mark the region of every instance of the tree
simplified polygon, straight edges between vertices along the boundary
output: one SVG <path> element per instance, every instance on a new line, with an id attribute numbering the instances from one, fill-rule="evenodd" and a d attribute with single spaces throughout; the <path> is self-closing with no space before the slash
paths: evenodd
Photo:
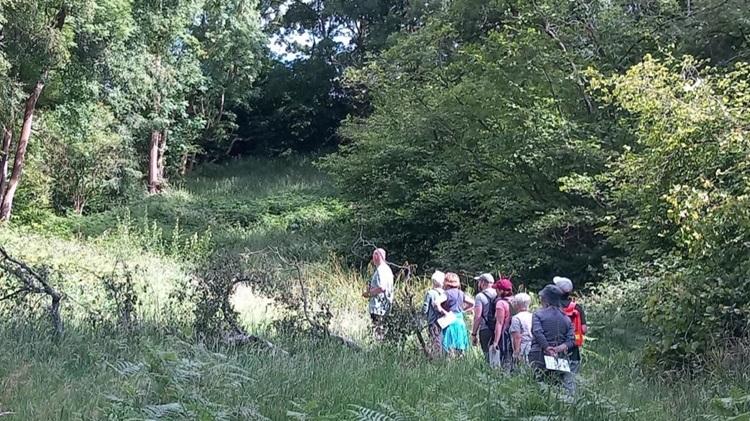
<path id="1" fill-rule="evenodd" d="M 65 70 L 71 62 L 79 62 L 85 56 L 89 63 L 98 63 L 109 46 L 126 36 L 128 25 L 127 19 L 129 2 L 125 0 L 110 0 L 94 2 L 87 0 L 59 2 L 19 1 L 6 2 L 3 11 L 5 22 L 2 28 L 3 42 L 3 52 L 8 64 L 5 72 L 8 84 L 3 86 L 4 92 L 0 118 L 4 126 L 2 165 L 6 169 L 12 152 L 13 160 L 12 171 L 8 178 L 3 171 L 4 184 L 0 183 L 0 220 L 10 219 L 14 199 L 21 180 L 40 99 L 48 86 L 63 86 L 67 83 L 76 83 L 76 79 L 61 82 Z M 16 132 L 12 127 L 17 124 L 16 116 L 22 116 L 20 130 Z M 14 149 L 11 144 L 15 133 L 19 133 Z"/>
<path id="2" fill-rule="evenodd" d="M 242 103 L 259 69 L 259 53 L 263 40 L 259 27 L 259 16 L 254 1 L 240 0 L 227 2 L 213 1 L 204 2 L 183 0 L 165 1 L 142 0 L 134 3 L 134 16 L 138 30 L 118 54 L 120 58 L 116 82 L 120 89 L 113 94 L 116 113 L 120 119 L 130 121 L 137 130 L 147 137 L 146 156 L 149 193 L 158 193 L 164 186 L 168 169 L 169 148 L 176 150 L 172 162 L 182 162 L 182 172 L 203 148 L 216 148 L 215 144 L 225 144 L 233 131 L 231 108 Z"/>
<path id="3" fill-rule="evenodd" d="M 0 190 L 0 222 L 10 219 L 14 197 L 22 176 L 27 147 L 31 136 L 33 122 L 37 104 L 51 71 L 62 65 L 66 58 L 65 34 L 63 32 L 70 8 L 68 4 L 52 4 L 52 2 L 22 1 L 8 3 L 4 11 L 6 22 L 3 28 L 3 36 L 7 39 L 4 46 L 5 54 L 11 65 L 11 79 L 20 85 L 26 96 L 23 109 L 22 123 L 15 150 L 12 171 L 6 183 Z M 7 158 L 12 138 L 12 130 L 5 126 L 3 136 L 3 156 Z M 3 119 L 12 124 L 13 112 Z M 4 158 L 4 167 L 8 159 Z"/>
<path id="4" fill-rule="evenodd" d="M 57 106 L 54 111 L 44 113 L 42 117 L 42 128 L 40 136 L 43 140 L 44 156 L 48 158 L 47 171 L 53 181 L 52 197 L 58 210 L 72 208 L 75 213 L 82 214 L 86 208 L 97 210 L 102 208 L 118 190 L 121 178 L 126 176 L 129 171 L 133 171 L 129 158 L 132 151 L 127 149 L 126 140 L 115 131 L 116 125 L 113 115 L 106 106 L 100 103 L 77 103 Z"/>
<path id="5" fill-rule="evenodd" d="M 607 190 L 600 188 L 624 148 L 636 142 L 626 123 L 616 119 L 612 109 L 600 106 L 591 92 L 590 74 L 584 69 L 595 68 L 605 74 L 617 73 L 640 61 L 645 53 L 679 42 L 680 51 L 697 50 L 705 57 L 725 56 L 740 47 L 735 35 L 743 32 L 745 21 L 733 14 L 735 21 L 719 18 L 721 7 L 739 8 L 741 2 L 712 1 L 693 8 L 681 2 L 606 2 L 579 0 L 563 4 L 553 1 L 527 2 L 459 0 L 430 12 L 421 26 L 392 35 L 388 47 L 368 66 L 347 71 L 346 82 L 368 93 L 372 101 L 372 113 L 349 118 L 339 131 L 345 145 L 324 163 L 356 210 L 356 232 L 364 231 L 370 237 L 409 258 L 471 271 L 489 268 L 515 273 L 525 280 L 542 282 L 563 271 L 580 281 L 596 280 L 604 258 L 626 255 L 607 226 L 612 211 Z M 713 36 L 734 41 L 723 51 L 703 48 Z M 713 27 L 718 33 L 692 39 L 696 27 Z"/>
<path id="6" fill-rule="evenodd" d="M 275 154 L 290 150 L 306 152 L 329 150 L 336 147 L 340 140 L 337 131 L 342 120 L 349 114 L 363 115 L 369 112 L 369 99 L 366 91 L 353 84 L 344 87 L 341 80 L 345 69 L 363 65 L 374 55 L 386 47 L 390 36 L 405 27 L 414 28 L 421 24 L 419 19 L 435 2 L 420 2 L 416 5 L 410 2 L 374 0 L 343 1 L 339 0 L 316 0 L 312 1 L 271 2 L 267 7 L 269 24 L 265 27 L 274 42 L 274 51 L 282 51 L 278 55 L 272 53 L 257 87 L 249 108 L 239 113 L 240 137 L 244 144 L 238 144 L 236 150 Z"/>
<path id="7" fill-rule="evenodd" d="M 186 166 L 194 161 L 196 151 L 209 156 L 220 156 L 231 150 L 236 129 L 236 111 L 247 107 L 253 85 L 260 72 L 266 38 L 261 31 L 259 14 L 254 1 L 243 0 L 223 1 L 213 0 L 207 2 L 201 14 L 200 22 L 193 30 L 201 46 L 201 67 L 206 81 L 205 86 L 191 95 L 189 110 L 205 122 L 198 148 L 187 148 L 182 157 L 182 173 L 186 171 Z"/>

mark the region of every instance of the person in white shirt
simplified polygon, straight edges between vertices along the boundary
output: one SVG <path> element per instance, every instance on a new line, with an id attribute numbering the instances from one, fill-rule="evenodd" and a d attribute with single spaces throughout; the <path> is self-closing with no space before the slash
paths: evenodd
<path id="1" fill-rule="evenodd" d="M 532 313 L 529 312 L 529 307 L 531 303 L 531 297 L 525 293 L 518 293 L 512 300 L 514 307 L 517 313 L 512 318 L 510 329 L 512 339 L 514 360 L 518 362 L 520 361 L 527 362 L 529 352 L 533 338 L 532 333 Z"/>
<path id="2" fill-rule="evenodd" d="M 372 260 L 375 270 L 366 290 L 362 296 L 369 299 L 368 309 L 373 323 L 373 335 L 376 340 L 380 341 L 384 340 L 386 331 L 385 326 L 385 318 L 390 311 L 393 303 L 394 295 L 394 279 L 393 274 L 386 260 L 386 252 L 383 248 L 378 248 L 373 251 Z"/>

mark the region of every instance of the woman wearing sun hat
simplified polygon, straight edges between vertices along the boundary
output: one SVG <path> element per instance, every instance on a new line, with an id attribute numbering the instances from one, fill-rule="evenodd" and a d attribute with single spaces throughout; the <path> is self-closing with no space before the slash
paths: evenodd
<path id="1" fill-rule="evenodd" d="M 462 355 L 469 346 L 469 339 L 463 313 L 474 306 L 471 299 L 465 295 L 461 288 L 460 280 L 457 274 L 449 272 L 445 274 L 444 287 L 446 299 L 443 303 L 444 309 L 453 314 L 454 320 L 447 326 L 443 329 L 443 348 L 446 353 L 451 356 Z"/>

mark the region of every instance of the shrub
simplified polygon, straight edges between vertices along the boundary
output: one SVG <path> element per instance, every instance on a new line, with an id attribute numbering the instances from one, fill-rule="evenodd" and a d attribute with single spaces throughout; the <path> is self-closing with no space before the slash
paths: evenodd
<path id="1" fill-rule="evenodd" d="M 624 75 L 595 80 L 594 86 L 600 90 L 601 96 L 619 107 L 622 119 L 631 123 L 636 144 L 628 148 L 614 164 L 608 184 L 617 215 L 608 231 L 610 239 L 642 265 L 642 276 L 656 278 L 645 306 L 645 319 L 655 330 L 655 339 L 651 345 L 653 359 L 670 364 L 689 363 L 716 343 L 745 334 L 750 315 L 750 266 L 747 262 L 747 246 L 750 242 L 750 206 L 746 173 L 750 167 L 750 134 L 747 123 L 750 119 L 750 66 L 743 65 L 724 71 L 707 67 L 691 58 L 657 60 L 647 55 L 643 62 L 630 68 Z"/>

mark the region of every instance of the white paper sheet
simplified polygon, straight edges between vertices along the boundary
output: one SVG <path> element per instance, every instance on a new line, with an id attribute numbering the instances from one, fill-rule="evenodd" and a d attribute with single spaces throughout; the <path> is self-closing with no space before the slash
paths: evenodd
<path id="1" fill-rule="evenodd" d="M 449 313 L 442 317 L 437 320 L 438 325 L 443 329 L 444 329 L 456 320 L 456 316 L 454 312 L 449 312 Z"/>
<path id="2" fill-rule="evenodd" d="M 550 370 L 566 372 L 570 372 L 570 368 L 568 359 L 562 358 L 558 358 L 550 356 L 544 356 L 546 368 Z"/>

